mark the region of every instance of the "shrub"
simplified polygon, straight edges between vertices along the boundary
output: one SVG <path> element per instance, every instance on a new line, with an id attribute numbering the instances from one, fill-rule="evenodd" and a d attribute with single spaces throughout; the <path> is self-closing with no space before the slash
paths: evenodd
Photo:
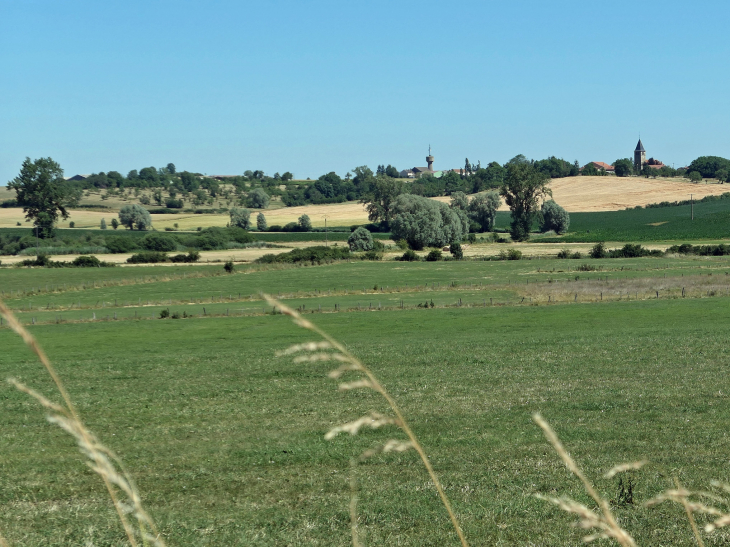
<path id="1" fill-rule="evenodd" d="M 401 261 L 407 261 L 409 262 L 414 261 L 420 261 L 419 257 L 412 249 L 408 249 L 400 258 Z"/>
<path id="2" fill-rule="evenodd" d="M 72 220 L 69 224 L 69 228 L 75 228 L 75 222 L 73 221 Z"/>
<path id="3" fill-rule="evenodd" d="M 247 230 L 250 226 L 250 211 L 247 209 L 243 209 L 235 207 L 229 211 L 230 219 L 230 226 L 234 226 Z"/>
<path id="4" fill-rule="evenodd" d="M 142 247 L 147 250 L 153 251 L 166 252 L 177 250 L 177 243 L 176 239 L 170 236 L 154 232 L 152 232 L 144 236 L 140 242 Z"/>
<path id="5" fill-rule="evenodd" d="M 102 218 L 100 224 L 100 229 L 102 230 L 106 230 L 107 228 L 107 224 L 104 218 Z"/>
<path id="6" fill-rule="evenodd" d="M 118 219 L 114 218 L 111 221 L 111 225 L 114 230 L 117 230 L 119 225 Z"/>
<path id="7" fill-rule="evenodd" d="M 231 261 L 227 261 L 224 265 L 224 269 L 227 273 L 231 274 L 235 272 L 235 267 L 233 262 Z"/>
<path id="8" fill-rule="evenodd" d="M 348 238 L 348 245 L 351 251 L 355 252 L 358 251 L 371 251 L 374 247 L 372 235 L 368 230 L 362 227 L 358 227 Z"/>
<path id="9" fill-rule="evenodd" d="M 589 257 L 596 259 L 605 258 L 609 255 L 606 250 L 604 242 L 600 242 L 595 244 L 589 253 Z"/>
<path id="10" fill-rule="evenodd" d="M 582 265 L 578 267 L 578 271 L 587 271 L 585 272 L 592 271 L 596 271 L 597 268 L 595 266 L 587 264 L 582 264 Z"/>
<path id="11" fill-rule="evenodd" d="M 111 253 L 126 253 L 138 249 L 138 242 L 136 238 L 124 236 L 117 236 L 115 237 L 107 237 L 106 240 L 105 245 Z"/>
<path id="12" fill-rule="evenodd" d="M 257 263 L 303 263 L 307 262 L 313 265 L 332 262 L 336 260 L 340 260 L 350 258 L 351 254 L 349 248 L 341 247 L 335 247 L 316 246 L 298 249 L 295 249 L 287 253 L 283 253 L 278 255 L 268 254 L 263 256 L 256 260 Z"/>
<path id="13" fill-rule="evenodd" d="M 396 239 L 395 242 L 396 246 L 400 249 L 405 251 L 409 248 L 407 243 L 406 240 L 402 239 Z"/>
<path id="14" fill-rule="evenodd" d="M 560 259 L 565 259 L 570 258 L 572 253 L 569 249 L 562 249 L 564 250 L 560 250 L 557 254 L 557 258 Z"/>
<path id="15" fill-rule="evenodd" d="M 165 309 L 161 310 L 159 315 L 160 319 L 164 319 L 169 317 L 170 315 L 169 309 Z"/>
<path id="16" fill-rule="evenodd" d="M 455 242 L 450 245 L 450 252 L 452 255 L 454 259 L 459 260 L 463 259 L 463 250 L 460 243 L 456 242 Z"/>
<path id="17" fill-rule="evenodd" d="M 168 258 L 165 252 L 149 251 L 144 251 L 133 255 L 127 259 L 127 263 L 133 264 L 152 263 L 159 263 L 168 261 Z"/>
<path id="18" fill-rule="evenodd" d="M 198 261 L 200 257 L 200 253 L 197 251 L 191 251 L 187 254 L 179 254 L 169 257 L 170 261 L 176 263 L 193 263 Z"/>
<path id="19" fill-rule="evenodd" d="M 520 260 L 522 257 L 522 252 L 516 249 L 508 249 L 507 251 L 501 250 L 498 256 L 498 260 Z"/>
<path id="20" fill-rule="evenodd" d="M 467 239 L 468 243 L 472 244 L 476 243 L 476 235 L 473 233 L 469 233 Z"/>
<path id="21" fill-rule="evenodd" d="M 75 258 L 71 263 L 74 267 L 101 267 L 101 261 L 97 257 L 93 256 L 82 255 Z"/>
<path id="22" fill-rule="evenodd" d="M 375 250 L 371 250 L 366 252 L 362 255 L 364 260 L 371 260 L 375 261 L 382 260 L 383 256 L 383 254 L 382 253 Z"/>
<path id="23" fill-rule="evenodd" d="M 443 259 L 441 250 L 436 249 L 432 249 L 428 254 L 426 257 L 426 261 L 439 261 Z"/>
<path id="24" fill-rule="evenodd" d="M 184 206 L 184 201 L 181 199 L 179 199 L 170 198 L 166 200 L 165 204 L 167 208 L 174 209 L 182 209 Z"/>

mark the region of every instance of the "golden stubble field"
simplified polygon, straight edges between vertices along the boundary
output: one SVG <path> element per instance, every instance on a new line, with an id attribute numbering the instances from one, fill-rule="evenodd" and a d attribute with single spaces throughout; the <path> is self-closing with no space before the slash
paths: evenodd
<path id="1" fill-rule="evenodd" d="M 692 184 L 683 179 L 650 179 L 634 177 L 627 178 L 607 177 L 574 177 L 552 180 L 553 199 L 570 212 L 590 212 L 618 210 L 657 202 L 687 200 L 692 193 L 697 200 L 708 195 L 718 195 L 730 190 L 730 185 L 711 183 Z M 327 225 L 338 226 L 367 223 L 367 214 L 363 205 L 355 202 L 282 208 L 280 203 L 275 202 L 274 207 L 262 211 L 252 210 L 252 223 L 259 212 L 263 212 L 269 225 L 284 225 L 290 222 L 295 222 L 304 214 L 309 216 L 314 227 L 324 227 L 326 217 Z M 225 226 L 230 218 L 225 214 L 165 214 L 153 216 L 153 226 L 159 230 L 176 225 L 181 230 L 194 230 L 200 227 Z M 67 227 L 72 220 L 78 228 L 97 228 L 102 218 L 106 218 L 108 224 L 116 214 L 115 210 L 102 212 L 83 210 L 73 210 L 70 218 L 60 223 L 60 227 Z M 21 209 L 0 209 L 0 227 L 13 227 L 19 222 L 26 227 Z M 13 198 L 15 194 L 2 187 L 0 191 L 0 201 Z M 98 203 L 112 207 L 119 206 L 124 202 L 111 200 L 102 201 L 98 198 Z M 93 194 L 83 203 L 92 203 L 97 195 Z M 437 201 L 448 202 L 450 197 L 437 197 Z M 509 210 L 503 203 L 501 210 Z"/>

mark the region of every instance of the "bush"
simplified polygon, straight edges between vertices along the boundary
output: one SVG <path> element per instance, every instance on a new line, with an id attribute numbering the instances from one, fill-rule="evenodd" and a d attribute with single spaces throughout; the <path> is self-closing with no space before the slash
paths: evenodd
<path id="1" fill-rule="evenodd" d="M 82 255 L 82 256 L 77 257 L 70 263 L 76 267 L 101 267 L 101 261 L 97 257 L 93 256 Z"/>
<path id="2" fill-rule="evenodd" d="M 235 272 L 235 267 L 233 262 L 231 261 L 227 261 L 224 265 L 224 269 L 227 273 L 231 274 Z"/>
<path id="3" fill-rule="evenodd" d="M 152 263 L 158 263 L 167 262 L 168 260 L 167 254 L 163 252 L 149 251 L 144 251 L 133 255 L 127 259 L 127 263 L 133 264 Z"/>
<path id="4" fill-rule="evenodd" d="M 463 250 L 460 243 L 456 242 L 455 242 L 450 245 L 450 252 L 452 255 L 454 259 L 459 260 L 463 259 Z"/>
<path id="5" fill-rule="evenodd" d="M 426 261 L 439 261 L 443 259 L 442 253 L 441 250 L 436 249 L 432 249 L 428 254 L 426 257 Z"/>
<path id="6" fill-rule="evenodd" d="M 200 253 L 197 251 L 191 251 L 187 254 L 179 254 L 169 257 L 170 261 L 174 263 L 193 263 L 198 261 L 200 257 Z"/>
<path id="7" fill-rule="evenodd" d="M 570 258 L 572 253 L 569 249 L 562 249 L 564 250 L 560 250 L 557 254 L 557 258 L 560 259 L 565 259 Z"/>
<path id="8" fill-rule="evenodd" d="M 177 250 L 177 240 L 170 236 L 153 232 L 144 236 L 140 242 L 142 247 L 147 250 L 153 251 L 166 252 Z"/>
<path id="9" fill-rule="evenodd" d="M 124 236 L 118 236 L 116 237 L 107 237 L 105 245 L 111 253 L 126 253 L 138 249 L 138 241 L 136 238 Z"/>
<path id="10" fill-rule="evenodd" d="M 522 252 L 516 249 L 508 249 L 507 251 L 501 250 L 498 256 L 498 260 L 518 260 L 522 259 Z"/>
<path id="11" fill-rule="evenodd" d="M 377 261 L 382 260 L 383 256 L 383 254 L 382 253 L 375 250 L 371 250 L 366 252 L 362 255 L 364 260 L 370 260 Z"/>
<path id="12" fill-rule="evenodd" d="M 75 228 L 75 222 L 73 221 L 72 220 L 69 224 L 69 228 Z"/>
<path id="13" fill-rule="evenodd" d="M 595 244 L 589 253 L 589 257 L 596 259 L 607 258 L 608 254 L 606 250 L 604 242 L 600 242 Z"/>
<path id="14" fill-rule="evenodd" d="M 184 207 L 184 203 L 182 199 L 178 199 L 170 198 L 171 199 L 167 199 L 165 204 L 167 208 L 174 209 L 181 209 Z"/>
<path id="15" fill-rule="evenodd" d="M 317 246 L 291 250 L 289 253 L 283 253 L 278 255 L 268 254 L 263 256 L 256 260 L 257 263 L 303 263 L 308 262 L 313 265 L 332 262 L 336 260 L 351 258 L 351 254 L 348 248 L 342 247 L 334 247 Z"/>
<path id="16" fill-rule="evenodd" d="M 100 229 L 102 230 L 106 230 L 107 228 L 107 224 L 105 219 L 103 218 L 102 217 L 100 224 Z"/>
<path id="17" fill-rule="evenodd" d="M 165 309 L 161 310 L 159 315 L 160 319 L 164 319 L 169 317 L 170 315 L 169 309 Z"/>
<path id="18" fill-rule="evenodd" d="M 666 253 L 693 254 L 703 256 L 724 256 L 730 254 L 730 246 L 725 244 L 713 245 L 695 246 L 686 243 L 678 246 L 673 246 L 667 249 Z"/>
<path id="19" fill-rule="evenodd" d="M 552 200 L 544 202 L 541 209 L 542 221 L 540 228 L 542 232 L 546 232 L 552 230 L 559 234 L 565 233 L 569 227 L 570 221 L 568 212 Z"/>
<path id="20" fill-rule="evenodd" d="M 348 238 L 348 245 L 351 251 L 355 252 L 358 251 L 371 251 L 374 247 L 372 235 L 366 228 L 358 227 Z"/>
<path id="21" fill-rule="evenodd" d="M 591 271 L 596 271 L 597 268 L 594 266 L 587 264 L 582 264 L 582 265 L 578 267 L 578 271 L 582 271 L 586 272 Z"/>
<path id="22" fill-rule="evenodd" d="M 111 225 L 114 230 L 117 230 L 119 225 L 118 219 L 114 218 L 111 221 Z"/>
<path id="23" fill-rule="evenodd" d="M 419 257 L 412 249 L 408 249 L 400 258 L 401 261 L 406 261 L 410 262 L 415 261 L 420 261 Z"/>

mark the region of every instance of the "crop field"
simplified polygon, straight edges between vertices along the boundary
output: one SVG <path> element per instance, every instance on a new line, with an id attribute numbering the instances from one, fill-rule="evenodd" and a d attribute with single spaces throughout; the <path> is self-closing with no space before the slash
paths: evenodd
<path id="1" fill-rule="evenodd" d="M 393 428 L 323 439 L 328 429 L 373 411 L 387 413 L 386 405 L 373 391 L 339 391 L 327 374 L 330 363 L 297 363 L 275 352 L 313 338 L 260 298 L 261 290 L 275 296 L 336 336 L 369 366 L 399 403 L 430 457 L 472 545 L 581 545 L 582 532 L 570 526 L 574 519 L 533 495 L 569 496 L 592 507 L 579 482 L 568 474 L 530 415 L 541 411 L 640 545 L 692 544 L 692 534 L 681 507 L 664 504 L 650 509 L 642 504 L 673 485 L 673 477 L 692 490 L 709 490 L 712 479 L 729 480 L 730 386 L 725 385 L 730 325 L 730 257 L 671 257 L 634 259 L 423 262 L 410 263 L 354 261 L 307 267 L 247 264 L 226 275 L 221 265 L 136 266 L 93 269 L 0 269 L 1 296 L 44 345 L 91 430 L 124 460 L 169 545 L 349 545 L 350 458 L 401 434 Z M 78 544 L 123 545 L 125 538 L 101 481 L 86 467 L 71 438 L 43 419 L 43 410 L 8 384 L 0 390 L 0 531 L 12 545 Z M 357 466 L 358 520 L 369 544 L 456 545 L 456 536 L 414 451 L 375 456 Z M 57 401 L 50 379 L 18 338 L 0 326 L 0 375 L 16 378 Z M 618 478 L 602 478 L 614 464 L 642 459 L 650 463 L 631 474 L 634 501 L 620 503 Z M 705 535 L 706 545 L 724 545 L 730 537 L 723 531 Z M 159 317 L 163 310 L 180 319 Z"/>

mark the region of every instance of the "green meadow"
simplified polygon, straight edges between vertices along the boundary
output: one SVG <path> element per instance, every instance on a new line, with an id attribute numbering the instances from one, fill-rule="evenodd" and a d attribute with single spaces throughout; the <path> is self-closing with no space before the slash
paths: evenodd
<path id="1" fill-rule="evenodd" d="M 679 481 L 689 489 L 708 490 L 713 479 L 730 480 L 730 404 L 726 376 L 730 314 L 730 258 L 662 258 L 594 260 L 596 271 L 577 271 L 585 261 L 551 259 L 495 262 L 394 263 L 346 262 L 322 266 L 275 268 L 251 265 L 228 276 L 220 267 L 136 267 L 84 270 L 0 269 L 0 283 L 9 304 L 46 349 L 90 429 L 125 461 L 168 545 L 349 545 L 350 459 L 402 433 L 393 427 L 323 440 L 328 429 L 373 411 L 389 414 L 383 399 L 370 390 L 341 391 L 327 376 L 331 363 L 298 363 L 275 352 L 313 337 L 259 299 L 260 290 L 273 294 L 327 330 L 370 366 L 399 404 L 429 456 L 472 545 L 581 545 L 582 532 L 572 526 L 573 518 L 533 495 L 569 496 L 593 508 L 580 483 L 568 473 L 530 416 L 540 411 L 640 545 L 692 544 L 692 534 L 681 507 L 665 504 L 649 509 L 642 504 Z M 71 438 L 47 421 L 36 402 L 8 385 L 0 389 L 0 532 L 12 545 L 125 544 L 125 537 L 101 480 L 89 470 Z M 368 544 L 456 545 L 457 538 L 415 451 L 371 457 L 356 468 L 359 524 Z M 0 375 L 17 379 L 58 401 L 47 374 L 17 336 L 4 327 L 0 331 Z M 650 463 L 631 474 L 634 503 L 620 503 L 618 478 L 602 478 L 614 464 L 642 459 Z M 705 534 L 706 545 L 725 544 L 727 533 Z M 167 308 L 181 319 L 158 318 Z"/>

